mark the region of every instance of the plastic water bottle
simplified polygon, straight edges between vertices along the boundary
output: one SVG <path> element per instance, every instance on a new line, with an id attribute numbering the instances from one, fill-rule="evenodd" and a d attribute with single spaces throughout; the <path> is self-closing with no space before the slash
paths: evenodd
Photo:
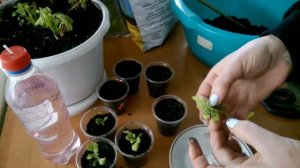
<path id="1" fill-rule="evenodd" d="M 4 46 L 6 49 L 0 55 L 2 66 L 8 78 L 5 93 L 5 97 L 8 104 L 23 124 L 27 131 L 38 143 L 44 157 L 56 164 L 63 165 L 68 163 L 72 155 L 76 153 L 81 144 L 79 137 L 72 128 L 67 109 L 64 103 L 56 81 L 46 74 L 42 72 L 32 64 L 30 56 L 26 49 L 20 46 L 14 46 L 9 48 Z"/>

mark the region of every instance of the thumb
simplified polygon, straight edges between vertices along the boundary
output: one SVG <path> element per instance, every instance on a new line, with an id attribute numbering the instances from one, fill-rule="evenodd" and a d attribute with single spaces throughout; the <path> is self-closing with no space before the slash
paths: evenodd
<path id="1" fill-rule="evenodd" d="M 272 149 L 272 142 L 279 136 L 247 120 L 239 120 L 237 119 L 231 118 L 226 121 L 226 124 L 231 132 L 237 137 L 246 143 L 254 147 L 257 151 L 262 153 L 267 152 L 271 147 Z"/>

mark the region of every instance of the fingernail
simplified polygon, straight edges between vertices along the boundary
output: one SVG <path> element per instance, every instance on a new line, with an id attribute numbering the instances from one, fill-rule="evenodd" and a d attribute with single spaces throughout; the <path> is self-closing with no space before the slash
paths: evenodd
<path id="1" fill-rule="evenodd" d="M 234 126 L 240 121 L 237 119 L 233 118 L 229 118 L 226 122 L 227 127 L 232 128 L 236 127 Z"/>
<path id="2" fill-rule="evenodd" d="M 216 94 L 212 94 L 211 96 L 210 94 L 209 102 L 210 106 L 216 106 L 219 100 L 219 96 Z"/>
<path id="3" fill-rule="evenodd" d="M 189 137 L 188 142 L 189 145 L 193 145 L 198 142 L 197 141 L 194 137 Z"/>

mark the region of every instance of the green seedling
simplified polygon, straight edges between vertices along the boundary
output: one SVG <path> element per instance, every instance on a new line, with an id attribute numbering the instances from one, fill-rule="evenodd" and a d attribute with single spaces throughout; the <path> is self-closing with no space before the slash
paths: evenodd
<path id="1" fill-rule="evenodd" d="M 137 136 L 129 130 L 126 130 L 122 132 L 126 134 L 127 134 L 125 138 L 126 138 L 126 140 L 130 142 L 131 145 L 132 143 L 131 149 L 136 152 L 137 150 L 138 152 L 139 145 L 141 142 L 141 138 L 140 138 L 142 135 L 142 133 L 138 134 L 138 136 Z"/>
<path id="2" fill-rule="evenodd" d="M 86 8 L 86 4 L 87 0 L 70 0 L 68 1 L 71 6 L 71 10 L 77 10 L 81 9 L 85 10 Z"/>
<path id="3" fill-rule="evenodd" d="M 17 21 L 18 20 L 20 25 L 29 24 L 30 24 L 34 25 L 36 21 L 39 16 L 38 17 L 37 9 L 35 5 L 30 5 L 27 3 L 17 3 L 17 5 L 15 7 L 16 9 L 12 14 L 13 17 L 17 17 Z"/>
<path id="4" fill-rule="evenodd" d="M 107 116 L 103 118 L 100 117 L 95 120 L 95 121 L 97 125 L 101 125 L 104 126 L 105 124 L 105 122 L 108 118 L 108 116 Z"/>
<path id="5" fill-rule="evenodd" d="M 27 3 L 17 3 L 16 8 L 15 6 L 16 9 L 12 14 L 13 17 L 17 17 L 17 18 L 20 23 L 20 25 L 26 24 L 30 24 L 34 26 L 38 26 L 51 30 L 54 36 L 58 41 L 59 37 L 63 38 L 66 32 L 71 32 L 73 29 L 73 19 L 68 16 L 61 13 L 56 13 L 52 14 L 50 7 L 40 8 L 38 10 L 34 4 L 30 5 Z"/>
<path id="6" fill-rule="evenodd" d="M 209 104 L 208 99 L 207 99 L 203 97 L 194 96 L 192 97 L 195 102 L 196 102 L 197 106 L 198 109 L 202 111 L 203 111 L 203 118 L 207 120 L 208 119 L 212 119 L 214 121 L 220 121 L 220 115 L 221 109 L 218 107 L 211 107 Z"/>
<path id="7" fill-rule="evenodd" d="M 104 157 L 105 158 L 100 158 L 99 156 L 99 152 L 98 143 L 94 142 L 91 142 L 87 147 L 87 151 L 93 152 L 88 154 L 86 159 L 89 160 L 90 160 L 94 163 L 93 164 L 92 163 L 93 167 L 97 167 L 97 163 L 98 164 L 101 166 L 105 164 L 106 162 L 106 158 Z"/>

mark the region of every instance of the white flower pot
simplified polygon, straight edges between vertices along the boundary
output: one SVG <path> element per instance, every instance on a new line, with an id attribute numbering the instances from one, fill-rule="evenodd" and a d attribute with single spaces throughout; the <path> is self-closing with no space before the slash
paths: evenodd
<path id="1" fill-rule="evenodd" d="M 98 8 L 102 10 L 103 15 L 103 19 L 101 25 L 93 35 L 87 40 L 83 43 L 74 48 L 59 54 L 47 57 L 37 59 L 33 59 L 33 63 L 43 71 L 48 73 L 54 77 L 57 82 L 65 102 L 69 111 L 70 116 L 75 115 L 88 109 L 98 98 L 96 92 L 96 85 L 106 78 L 104 67 L 103 50 L 103 37 L 107 32 L 109 28 L 110 24 L 109 19 L 109 14 L 107 9 L 105 5 L 99 0 L 92 0 Z M 15 0 L 11 1 L 12 4 Z"/>

